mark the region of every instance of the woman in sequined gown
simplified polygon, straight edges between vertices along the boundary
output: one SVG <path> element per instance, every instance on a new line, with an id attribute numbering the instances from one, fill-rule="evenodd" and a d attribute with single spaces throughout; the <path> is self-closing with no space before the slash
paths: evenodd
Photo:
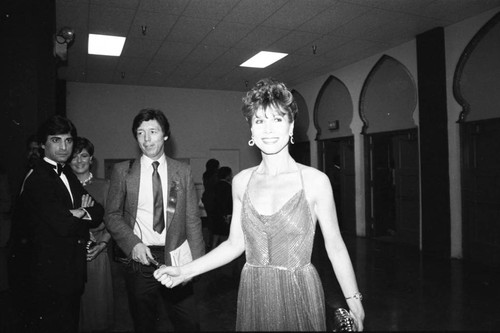
<path id="1" fill-rule="evenodd" d="M 242 171 L 233 178 L 233 211 L 229 238 L 205 256 L 181 267 L 162 267 L 155 272 L 155 277 L 168 288 L 172 288 L 186 280 L 230 262 L 245 252 L 247 262 L 243 268 L 239 286 L 236 331 L 326 331 L 324 291 L 318 274 L 311 261 L 316 220 L 320 225 L 327 252 L 351 313 L 359 330 L 363 329 L 364 311 L 353 268 L 339 229 L 332 189 L 328 177 L 318 170 L 295 162 L 289 153 L 288 144 L 293 144 L 293 130 L 297 109 L 292 94 L 283 83 L 270 79 L 263 79 L 243 97 L 243 113 L 250 126 L 252 136 L 249 145 L 255 145 L 261 150 L 262 160 L 260 165 Z"/>
<path id="2" fill-rule="evenodd" d="M 107 251 L 107 246 L 112 238 L 102 222 L 98 227 L 90 230 L 90 239 L 92 242 L 87 251 L 87 280 L 84 292 L 81 298 L 79 331 L 84 332 L 105 331 L 112 328 L 114 317 L 112 280 L 110 263 Z M 90 167 L 92 163 L 94 151 L 94 146 L 88 139 L 81 137 L 77 137 L 74 143 L 74 150 L 70 165 L 74 173 L 91 196 L 98 202 L 105 206 L 106 197 L 109 187 L 109 181 L 105 179 L 94 178 L 90 171 Z"/>

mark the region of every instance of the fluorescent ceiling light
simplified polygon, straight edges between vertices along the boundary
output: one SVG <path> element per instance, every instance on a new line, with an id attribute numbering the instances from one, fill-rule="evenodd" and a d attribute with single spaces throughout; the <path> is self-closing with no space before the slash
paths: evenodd
<path id="1" fill-rule="evenodd" d="M 288 55 L 287 53 L 271 52 L 266 51 L 262 51 L 257 54 L 240 65 L 240 67 L 241 67 L 264 68 L 272 64 Z"/>
<path id="2" fill-rule="evenodd" d="M 88 54 L 100 55 L 113 56 L 120 56 L 125 42 L 125 37 L 112 36 L 108 35 L 89 34 L 88 50 Z"/>

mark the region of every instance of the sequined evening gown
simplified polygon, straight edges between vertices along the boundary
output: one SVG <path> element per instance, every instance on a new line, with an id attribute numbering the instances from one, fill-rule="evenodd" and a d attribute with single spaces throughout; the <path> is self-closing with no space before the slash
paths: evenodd
<path id="1" fill-rule="evenodd" d="M 302 175 L 299 170 L 303 188 L 286 202 L 279 211 L 271 215 L 261 215 L 253 206 L 249 197 L 248 184 L 244 195 L 242 213 L 242 226 L 245 237 L 246 255 L 247 261 L 242 271 L 238 296 L 236 331 L 326 331 L 324 291 L 319 276 L 311 261 L 315 227 L 303 187 Z"/>

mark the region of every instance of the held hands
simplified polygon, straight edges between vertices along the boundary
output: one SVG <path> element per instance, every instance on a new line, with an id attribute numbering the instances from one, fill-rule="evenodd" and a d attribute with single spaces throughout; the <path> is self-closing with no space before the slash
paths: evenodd
<path id="1" fill-rule="evenodd" d="M 162 284 L 168 288 L 172 288 L 182 283 L 183 284 L 187 283 L 191 279 L 187 279 L 181 272 L 181 268 L 177 266 L 162 266 L 154 272 L 154 277 Z"/>

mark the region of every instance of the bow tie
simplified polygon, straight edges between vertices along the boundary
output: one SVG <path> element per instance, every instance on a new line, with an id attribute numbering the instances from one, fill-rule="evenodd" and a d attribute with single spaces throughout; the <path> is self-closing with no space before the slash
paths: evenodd
<path id="1" fill-rule="evenodd" d="M 63 170 L 63 165 L 62 165 L 58 163 L 56 167 L 55 164 L 53 167 L 57 172 L 59 176 L 62 174 Z"/>

